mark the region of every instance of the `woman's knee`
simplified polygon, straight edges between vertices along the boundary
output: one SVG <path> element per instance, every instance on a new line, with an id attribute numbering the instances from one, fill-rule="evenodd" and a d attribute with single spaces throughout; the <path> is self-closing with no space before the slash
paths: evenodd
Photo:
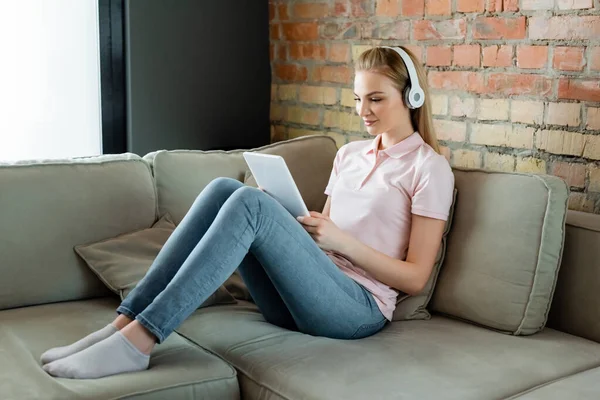
<path id="1" fill-rule="evenodd" d="M 237 190 L 245 186 L 243 183 L 237 180 L 231 178 L 225 177 L 219 177 L 214 179 L 204 188 L 202 192 L 206 192 L 216 196 L 223 201 L 229 197 Z"/>

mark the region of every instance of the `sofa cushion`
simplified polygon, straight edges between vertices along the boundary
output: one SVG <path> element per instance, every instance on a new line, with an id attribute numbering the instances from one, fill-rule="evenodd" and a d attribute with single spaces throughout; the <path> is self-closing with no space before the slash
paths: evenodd
<path id="1" fill-rule="evenodd" d="M 334 140 L 324 135 L 315 135 L 272 144 L 258 148 L 246 150 L 218 151 L 190 151 L 182 150 L 157 152 L 146 155 L 145 159 L 152 163 L 158 194 L 158 206 L 160 215 L 167 213 L 172 215 L 176 223 L 179 223 L 198 195 L 209 182 L 218 177 L 229 177 L 243 182 L 249 169 L 242 155 L 243 151 L 255 151 L 263 153 L 280 155 L 284 158 L 297 185 L 310 210 L 322 210 L 327 196 L 323 194 L 332 167 L 337 148 Z"/>
<path id="2" fill-rule="evenodd" d="M 237 368 L 243 398 L 257 399 L 294 399 L 303 398 L 352 399 L 381 398 L 482 400 L 504 398 L 552 380 L 600 365 L 600 346 L 594 342 L 547 328 L 534 336 L 511 336 L 435 314 L 430 320 L 392 322 L 380 332 L 368 338 L 357 340 L 340 340 L 313 336 L 280 328 L 266 322 L 255 306 L 240 301 L 240 305 L 211 307 L 197 311 L 184 322 L 177 332 L 203 347 L 219 355 Z"/>
<path id="3" fill-rule="evenodd" d="M 548 326 L 562 331 L 593 340 L 600 343 L 600 215 L 597 215 L 570 210 L 567 215 L 565 244 L 561 267 L 549 317 Z"/>
<path id="4" fill-rule="evenodd" d="M 553 295 L 561 258 L 568 196 L 568 188 L 565 182 L 555 176 L 454 169 L 455 182 L 460 198 L 456 205 L 452 228 L 449 234 L 444 264 L 439 275 L 430 308 L 437 311 L 507 333 L 518 335 L 534 334 L 545 326 Z"/>
<path id="5" fill-rule="evenodd" d="M 600 368 L 594 368 L 548 383 L 532 389 L 521 394 L 511 397 L 511 399 L 526 400 L 563 400 L 567 399 L 588 400 L 597 400 L 600 396 Z"/>
<path id="6" fill-rule="evenodd" d="M 167 213 L 150 228 L 128 233 L 94 243 L 76 246 L 75 250 L 84 260 L 90 268 L 106 286 L 123 300 L 137 285 L 140 280 L 144 277 L 162 248 L 176 227 Z M 216 304 L 236 304 L 235 300 L 222 284 L 200 307 L 204 307 Z"/>
<path id="7" fill-rule="evenodd" d="M 150 227 L 156 219 L 156 194 L 149 165 L 137 155 L 126 154 L 114 156 L 103 156 L 70 160 L 32 161 L 0 165 L 0 221 L 0 277 L 0 309 L 101 296 L 109 292 L 73 250 L 73 246 L 116 236 L 122 233 Z"/>
<path id="8" fill-rule="evenodd" d="M 106 399 L 134 398 L 139 399 L 239 399 L 239 389 L 235 370 L 219 358 L 199 348 L 176 334 L 171 335 L 164 343 L 156 347 L 151 356 L 149 369 L 145 371 L 111 376 L 93 380 L 56 379 L 46 373 L 41 367 L 39 359 L 42 353 L 49 348 L 69 344 L 102 327 L 114 319 L 118 302 L 112 298 L 97 299 L 38 306 L 0 311 L 0 398 L 5 399 L 43 399 L 47 400 Z"/>

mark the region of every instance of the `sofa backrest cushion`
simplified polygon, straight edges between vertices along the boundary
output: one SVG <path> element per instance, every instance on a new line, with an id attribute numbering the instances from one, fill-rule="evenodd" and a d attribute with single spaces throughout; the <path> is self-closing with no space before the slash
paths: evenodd
<path id="1" fill-rule="evenodd" d="M 454 172 L 459 196 L 455 206 L 454 218 L 448 240 L 444 264 L 439 275 L 431 305 L 433 310 L 500 331 L 517 335 L 525 335 L 537 332 L 545 326 L 556 283 L 562 253 L 568 194 L 568 188 L 562 179 L 546 175 L 495 172 L 454 168 Z"/>
<path id="2" fill-rule="evenodd" d="M 0 309 L 80 299 L 109 294 L 102 283 L 75 253 L 74 246 L 116 236 L 123 233 L 150 227 L 154 223 L 156 215 L 156 194 L 149 165 L 135 154 L 116 155 L 53 161 L 30 161 L 6 164 L 0 164 L 0 260 Z"/>
<path id="3" fill-rule="evenodd" d="M 593 340 L 600 343 L 600 215 L 598 215 L 570 210 L 567 215 L 565 244 L 560 272 L 548 322 L 548 326 L 571 334 Z"/>
<path id="4" fill-rule="evenodd" d="M 314 135 L 272 144 L 255 149 L 224 151 L 193 151 L 189 150 L 161 151 L 147 155 L 145 159 L 152 163 L 158 194 L 158 207 L 160 216 L 169 213 L 177 224 L 182 220 L 198 195 L 209 182 L 218 177 L 228 177 L 249 183 L 249 170 L 242 155 L 243 151 L 254 151 L 264 153 L 282 155 L 307 205 L 310 210 L 322 211 L 326 198 L 324 191 L 331 171 L 337 148 L 334 140 L 324 135 Z"/>

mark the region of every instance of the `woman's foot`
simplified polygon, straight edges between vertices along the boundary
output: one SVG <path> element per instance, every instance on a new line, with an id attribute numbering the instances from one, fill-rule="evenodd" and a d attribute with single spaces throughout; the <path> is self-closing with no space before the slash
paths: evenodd
<path id="1" fill-rule="evenodd" d="M 122 330 L 113 334 L 109 337 L 77 353 L 45 365 L 43 369 L 52 376 L 65 378 L 88 379 L 99 378 L 122 373 L 139 371 L 148 369 L 150 354 L 155 343 L 155 337 L 136 321 L 134 321 Z"/>
<path id="2" fill-rule="evenodd" d="M 70 345 L 61 347 L 51 348 L 41 355 L 41 361 L 42 365 L 64 358 L 83 350 L 109 337 L 119 330 L 127 326 L 132 320 L 123 315 L 119 315 L 112 323 L 97 331 Z"/>

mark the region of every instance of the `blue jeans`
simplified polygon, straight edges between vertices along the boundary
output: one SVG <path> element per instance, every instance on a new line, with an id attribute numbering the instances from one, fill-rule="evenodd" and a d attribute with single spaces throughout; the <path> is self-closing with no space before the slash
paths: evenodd
<path id="1" fill-rule="evenodd" d="M 207 185 L 165 244 L 145 276 L 117 308 L 117 312 L 137 321 L 155 335 L 158 343 L 162 342 L 238 269 L 254 301 L 267 321 L 284 328 L 318 336 L 342 339 L 358 339 L 374 334 L 383 328 L 387 321 L 380 311 L 371 293 L 340 270 L 318 246 L 297 220 L 275 200 L 264 192 L 228 178 L 217 178 Z"/>

